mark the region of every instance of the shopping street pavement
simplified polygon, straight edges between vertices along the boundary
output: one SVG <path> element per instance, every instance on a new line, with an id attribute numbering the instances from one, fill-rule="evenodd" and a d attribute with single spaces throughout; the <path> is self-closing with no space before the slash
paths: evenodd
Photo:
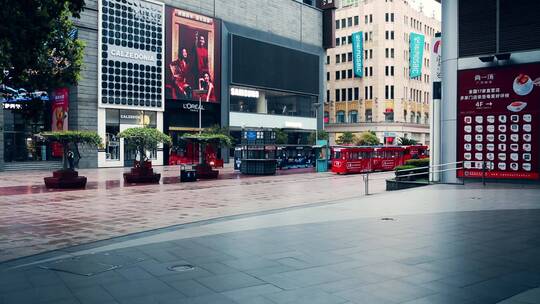
<path id="1" fill-rule="evenodd" d="M 223 169 L 219 180 L 200 181 L 195 183 L 179 183 L 179 166 L 156 167 L 163 175 L 163 182 L 158 185 L 125 185 L 121 178 L 125 168 L 80 170 L 80 174 L 88 177 L 89 185 L 87 190 L 69 191 L 48 191 L 43 185 L 43 177 L 52 174 L 44 171 L 10 172 L 0 173 L 0 262 L 34 254 L 129 234 L 181 224 L 235 215 L 334 201 L 363 195 L 362 176 L 335 176 L 330 173 L 318 174 L 311 169 L 283 170 L 277 176 L 255 177 L 240 176 L 229 167 Z M 370 184 L 370 191 L 375 192 L 384 191 L 384 179 L 390 173 L 383 173 L 381 177 Z"/>
<path id="2" fill-rule="evenodd" d="M 340 177 L 304 174 L 300 176 L 288 175 L 284 185 L 274 182 L 259 182 L 270 187 L 271 183 L 280 190 L 267 194 L 281 197 L 267 204 L 290 199 L 281 193 L 301 183 L 318 197 L 330 192 L 330 200 L 275 210 L 260 210 L 250 214 L 231 216 L 122 237 L 64 249 L 0 264 L 0 303 L 199 303 L 203 304 L 311 303 L 540 303 L 540 188 L 534 185 L 524 186 L 497 184 L 467 184 L 463 186 L 442 185 L 364 196 L 339 197 L 358 177 Z M 234 198 L 240 201 L 247 200 L 246 191 Z M 237 186 L 246 189 L 253 185 Z M 172 192 L 179 196 L 185 192 Z"/>

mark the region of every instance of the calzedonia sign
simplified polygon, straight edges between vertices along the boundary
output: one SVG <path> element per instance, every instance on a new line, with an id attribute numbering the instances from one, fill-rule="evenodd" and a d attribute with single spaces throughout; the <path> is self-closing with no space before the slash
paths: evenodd
<path id="1" fill-rule="evenodd" d="M 480 178 L 481 177 L 507 179 L 538 179 L 540 170 L 539 158 L 540 126 L 540 63 L 529 64 L 501 67 L 458 71 L 458 84 L 457 151 L 458 161 L 463 161 L 463 169 L 457 172 L 458 177 Z"/>

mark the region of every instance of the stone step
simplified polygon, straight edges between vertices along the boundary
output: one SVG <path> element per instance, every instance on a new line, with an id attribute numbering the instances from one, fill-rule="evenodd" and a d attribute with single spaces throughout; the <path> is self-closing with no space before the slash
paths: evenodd
<path id="1" fill-rule="evenodd" d="M 62 168 L 62 163 L 59 161 L 44 161 L 40 162 L 20 162 L 4 163 L 4 171 L 16 171 L 37 170 L 46 170 L 50 171 L 57 170 Z"/>

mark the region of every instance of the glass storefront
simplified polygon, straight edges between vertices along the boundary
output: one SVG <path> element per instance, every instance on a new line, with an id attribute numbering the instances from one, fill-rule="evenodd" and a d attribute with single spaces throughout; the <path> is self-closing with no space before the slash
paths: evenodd
<path id="1" fill-rule="evenodd" d="M 241 88 L 242 87 L 232 87 L 230 94 L 230 111 L 235 112 L 241 112 L 263 114 L 291 116 L 315 118 L 315 111 L 313 104 L 317 102 L 317 96 L 306 95 L 284 92 L 269 90 Z"/>
<path id="2" fill-rule="evenodd" d="M 4 136 L 4 161 L 7 163 L 12 162 L 39 161 L 60 160 L 63 155 L 56 153 L 58 149 L 54 149 L 54 144 L 49 143 L 39 136 L 40 133 L 51 130 L 50 106 L 49 102 L 39 100 L 39 101 L 23 104 L 3 103 Z"/>

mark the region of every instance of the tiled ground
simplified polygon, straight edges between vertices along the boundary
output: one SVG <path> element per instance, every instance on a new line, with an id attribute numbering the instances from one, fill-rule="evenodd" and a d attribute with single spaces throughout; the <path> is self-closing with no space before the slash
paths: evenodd
<path id="1" fill-rule="evenodd" d="M 100 303 L 104 304 L 127 303 L 254 304 L 258 303 L 285 304 L 405 303 L 410 304 L 433 303 L 496 303 L 512 297 L 519 300 L 504 303 L 539 303 L 534 289 L 540 285 L 540 210 L 516 210 L 475 211 L 395 216 L 393 221 L 383 221 L 378 217 L 263 228 L 174 240 L 116 249 L 107 254 L 143 258 L 143 261 L 89 277 L 41 269 L 35 265 L 0 272 L 0 303 Z M 196 268 L 183 272 L 172 272 L 167 267 L 188 263 Z"/>
<path id="2" fill-rule="evenodd" d="M 123 185 L 121 178 L 124 169 L 81 170 L 81 174 L 87 176 L 91 185 L 88 190 L 49 192 L 42 188 L 42 178 L 51 174 L 47 172 L 0 172 L 0 262 L 19 257 L 128 234 L 179 224 L 221 217 L 343 199 L 363 195 L 362 176 L 336 176 L 329 173 L 322 174 L 308 173 L 304 169 L 283 171 L 278 176 L 258 177 L 240 177 L 229 168 L 222 170 L 223 179 L 193 183 L 177 183 L 179 166 L 158 168 L 163 174 L 167 184 L 138 186 Z M 380 179 L 371 183 L 371 192 L 383 191 L 384 181 Z M 382 178 L 390 174 L 383 173 Z"/>

